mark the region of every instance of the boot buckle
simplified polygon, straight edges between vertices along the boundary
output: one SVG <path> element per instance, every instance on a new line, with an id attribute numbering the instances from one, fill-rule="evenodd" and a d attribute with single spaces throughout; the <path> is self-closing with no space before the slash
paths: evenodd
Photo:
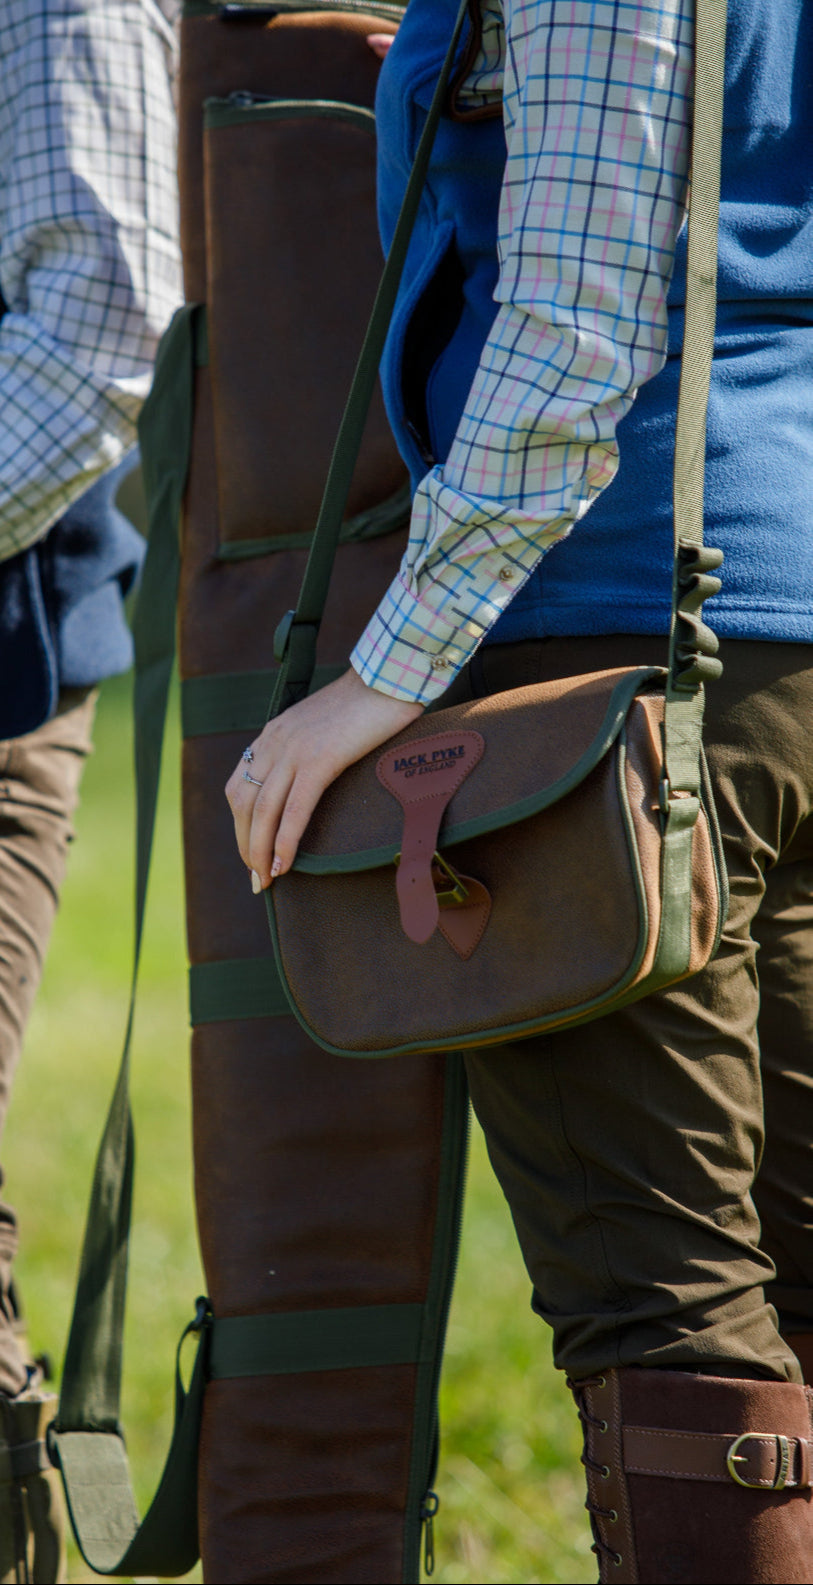
<path id="1" fill-rule="evenodd" d="M 741 1486 L 750 1489 L 781 1491 L 786 1487 L 790 1471 L 791 1453 L 790 1442 L 787 1436 L 777 1434 L 752 1432 L 742 1434 L 733 1441 L 726 1456 L 726 1466 L 729 1474 L 734 1481 Z M 777 1466 L 775 1477 L 769 1485 L 762 1481 L 748 1481 L 738 1471 L 735 1465 L 749 1462 L 748 1455 L 739 1451 L 744 1444 L 752 1440 L 761 1441 L 769 1440 L 772 1435 L 776 1444 Z"/>

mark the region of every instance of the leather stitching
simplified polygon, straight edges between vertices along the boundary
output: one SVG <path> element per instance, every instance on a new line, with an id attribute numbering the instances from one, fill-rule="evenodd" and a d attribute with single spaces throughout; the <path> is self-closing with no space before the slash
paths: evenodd
<path id="1" fill-rule="evenodd" d="M 646 1476 L 659 1476 L 710 1482 L 719 1484 L 731 1477 L 709 1473 L 705 1474 L 690 1470 L 680 1470 L 676 1468 L 663 1469 L 652 1466 L 641 1467 L 634 1465 L 625 1465 L 626 1472 Z M 749 1480 L 747 1490 L 762 1489 L 770 1491 L 775 1489 L 769 1480 Z M 791 1489 L 796 1483 L 789 1479 L 783 1489 Z"/>
<path id="2" fill-rule="evenodd" d="M 665 1440 L 703 1442 L 719 1445 L 722 1454 L 722 1444 L 729 1438 L 729 1432 L 719 1433 L 686 1432 L 655 1428 L 629 1427 L 638 1440 L 649 1439 L 656 1442 Z M 667 1468 L 630 1462 L 625 1459 L 624 1467 L 627 1473 L 708 1481 L 719 1483 L 730 1478 L 722 1468 L 719 1473 L 705 1473 L 690 1469 Z M 776 1441 L 774 1435 L 749 1435 L 749 1441 L 772 1455 L 775 1451 Z M 749 1489 L 761 1489 L 769 1491 L 774 1489 L 772 1477 L 767 1476 L 748 1480 Z M 793 1455 L 798 1455 L 804 1448 L 804 1439 L 790 1438 Z M 798 1488 L 802 1483 L 790 1474 L 783 1489 Z M 731 1441 L 741 1433 L 731 1433 Z"/>

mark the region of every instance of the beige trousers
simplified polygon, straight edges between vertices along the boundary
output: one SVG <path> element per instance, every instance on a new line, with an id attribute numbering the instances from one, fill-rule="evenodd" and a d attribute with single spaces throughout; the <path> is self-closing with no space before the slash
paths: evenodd
<path id="1" fill-rule="evenodd" d="M 65 690 L 56 715 L 33 733 L 0 743 L 0 1132 L 5 1124 L 13 1077 L 21 1052 L 25 1028 L 42 972 L 44 958 L 57 906 L 83 765 L 92 745 L 90 739 L 96 696 L 94 689 Z M 26 1386 L 27 1376 L 15 1337 L 16 1302 L 11 1272 L 18 1239 L 16 1217 L 10 1206 L 0 1201 L 0 1393 L 14 1394 Z"/>

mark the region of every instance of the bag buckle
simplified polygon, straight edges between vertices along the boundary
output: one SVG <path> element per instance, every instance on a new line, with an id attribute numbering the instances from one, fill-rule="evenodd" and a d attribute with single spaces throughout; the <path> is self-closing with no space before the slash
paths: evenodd
<path id="1" fill-rule="evenodd" d="M 726 1456 L 726 1466 L 729 1474 L 734 1481 L 741 1486 L 750 1489 L 782 1491 L 786 1486 L 790 1470 L 791 1451 L 789 1438 L 781 1434 L 751 1432 L 742 1434 L 733 1441 Z M 768 1440 L 773 1434 L 776 1443 L 777 1455 L 777 1471 L 773 1482 L 768 1486 L 763 1481 L 753 1482 L 743 1478 L 738 1472 L 734 1465 L 749 1462 L 747 1454 L 742 1453 L 738 1450 L 750 1440 Z"/>
<path id="2" fill-rule="evenodd" d="M 462 879 L 436 849 L 431 862 L 432 878 L 439 907 L 444 908 L 462 906 L 469 898 L 469 892 Z M 401 858 L 400 850 L 394 857 L 394 863 L 397 868 Z M 434 872 L 436 868 L 442 873 L 440 879 Z M 452 884 L 445 886 L 443 880 L 447 880 Z"/>
<path id="3" fill-rule="evenodd" d="M 433 879 L 438 903 L 440 908 L 446 908 L 460 906 L 468 900 L 469 892 L 462 879 L 447 862 L 437 850 L 432 859 Z M 436 868 L 440 870 L 442 878 L 439 882 L 434 872 Z M 446 881 L 452 883 L 447 886 Z"/>

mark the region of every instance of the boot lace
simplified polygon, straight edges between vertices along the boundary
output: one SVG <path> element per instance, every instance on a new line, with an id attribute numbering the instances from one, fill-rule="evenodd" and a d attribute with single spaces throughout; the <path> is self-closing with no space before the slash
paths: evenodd
<path id="1" fill-rule="evenodd" d="M 608 1429 L 607 1421 L 596 1417 L 591 1413 L 587 1402 L 586 1391 L 590 1386 L 601 1387 L 606 1385 L 605 1376 L 598 1375 L 577 1380 L 566 1378 L 567 1385 L 573 1394 L 584 1435 L 584 1445 L 580 1461 L 586 1470 L 603 1479 L 608 1478 L 611 1472 L 609 1465 L 597 1463 L 588 1453 L 588 1427 L 603 1433 Z M 619 1568 L 623 1561 L 622 1555 L 609 1545 L 601 1534 L 599 1521 L 604 1520 L 614 1524 L 619 1520 L 616 1509 L 603 1507 L 592 1499 L 588 1483 L 588 1496 L 584 1506 L 589 1516 L 593 1538 L 592 1552 L 600 1559 L 605 1558 Z"/>

